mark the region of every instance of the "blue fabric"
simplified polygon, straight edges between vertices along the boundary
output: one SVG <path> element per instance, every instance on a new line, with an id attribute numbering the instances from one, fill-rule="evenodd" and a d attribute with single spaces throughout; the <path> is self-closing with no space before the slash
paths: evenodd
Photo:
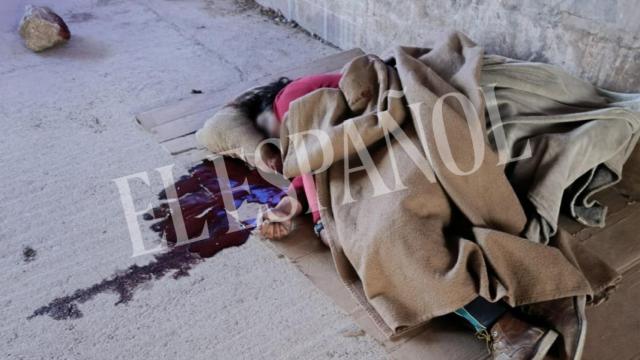
<path id="1" fill-rule="evenodd" d="M 470 323 L 476 331 L 476 332 L 484 330 L 491 327 L 503 314 L 509 310 L 508 306 L 502 302 L 495 303 L 491 303 L 480 297 L 478 297 L 464 307 L 457 310 L 454 313 L 462 317 Z"/>
<path id="2" fill-rule="evenodd" d="M 313 228 L 314 232 L 318 237 L 320 236 L 320 232 L 324 229 L 323 223 L 321 221 L 317 221 L 319 222 L 315 223 Z"/>

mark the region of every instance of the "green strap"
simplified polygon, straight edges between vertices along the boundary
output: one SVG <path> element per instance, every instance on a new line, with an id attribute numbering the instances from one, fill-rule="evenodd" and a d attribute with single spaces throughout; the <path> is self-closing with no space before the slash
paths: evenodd
<path id="1" fill-rule="evenodd" d="M 486 330 L 486 327 L 484 326 L 475 318 L 463 307 L 453 312 L 468 321 L 474 328 L 476 332 L 480 332 Z"/>

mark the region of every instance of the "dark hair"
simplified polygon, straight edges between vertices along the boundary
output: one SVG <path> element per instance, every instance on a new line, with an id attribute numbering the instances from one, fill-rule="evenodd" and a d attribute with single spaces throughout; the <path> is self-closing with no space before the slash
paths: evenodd
<path id="1" fill-rule="evenodd" d="M 285 86 L 291 82 L 290 78 L 282 77 L 277 80 L 266 85 L 253 88 L 240 95 L 227 105 L 235 108 L 245 113 L 245 115 L 255 121 L 259 114 L 272 106 L 276 96 Z"/>

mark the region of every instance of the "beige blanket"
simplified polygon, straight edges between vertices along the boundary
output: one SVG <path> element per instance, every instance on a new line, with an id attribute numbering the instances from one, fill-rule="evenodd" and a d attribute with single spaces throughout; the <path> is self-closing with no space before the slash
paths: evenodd
<path id="1" fill-rule="evenodd" d="M 537 63 L 525 63 L 495 56 L 486 56 L 483 62 L 481 77 L 481 85 L 495 88 L 497 106 L 500 110 L 502 126 L 507 138 L 508 149 L 522 149 L 528 141 L 532 157 L 515 162 L 507 174 L 516 191 L 535 207 L 535 214 L 531 214 L 526 235 L 530 240 L 545 242 L 556 232 L 559 214 L 563 205 L 571 216 L 585 225 L 603 227 L 607 209 L 592 198 L 594 194 L 620 181 L 623 167 L 636 145 L 640 131 L 640 95 L 616 93 L 597 88 L 550 65 Z"/>
<path id="2" fill-rule="evenodd" d="M 314 171 L 323 220 L 339 274 L 387 336 L 391 336 L 420 325 L 434 317 L 455 311 L 479 295 L 491 301 L 503 299 L 512 306 L 578 295 L 597 295 L 617 281 L 619 275 L 556 228 L 563 192 L 568 189 L 572 212 L 587 223 L 602 221 L 603 210 L 589 201 L 589 194 L 618 180 L 621 167 L 637 139 L 639 117 L 630 104 L 635 98 L 604 92 L 550 67 L 518 63 L 495 57 L 485 57 L 482 49 L 460 33 L 449 34 L 433 49 L 397 47 L 393 56 L 393 66 L 370 54 L 356 59 L 345 67 L 340 89 L 321 89 L 293 103 L 281 132 L 285 176 L 290 177 Z M 505 125 L 494 128 L 487 115 L 481 85 L 497 84 L 495 96 Z M 503 166 L 492 142 L 501 142 L 516 156 L 523 151 L 525 139 L 530 139 L 531 158 Z M 479 126 L 490 130 L 492 136 L 472 137 Z M 493 137 L 502 128 L 504 137 Z M 554 246 L 544 245 L 548 237 Z M 446 137 L 450 146 L 441 146 Z"/>

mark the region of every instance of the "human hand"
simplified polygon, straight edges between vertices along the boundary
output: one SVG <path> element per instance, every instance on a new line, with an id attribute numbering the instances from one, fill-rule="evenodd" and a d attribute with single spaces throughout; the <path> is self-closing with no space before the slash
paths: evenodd
<path id="1" fill-rule="evenodd" d="M 285 237 L 291 233 L 293 227 L 293 223 L 291 219 L 291 215 L 277 208 L 269 209 L 265 207 L 260 212 L 258 216 L 258 225 L 257 227 L 260 234 L 264 237 L 271 240 L 278 240 Z"/>

